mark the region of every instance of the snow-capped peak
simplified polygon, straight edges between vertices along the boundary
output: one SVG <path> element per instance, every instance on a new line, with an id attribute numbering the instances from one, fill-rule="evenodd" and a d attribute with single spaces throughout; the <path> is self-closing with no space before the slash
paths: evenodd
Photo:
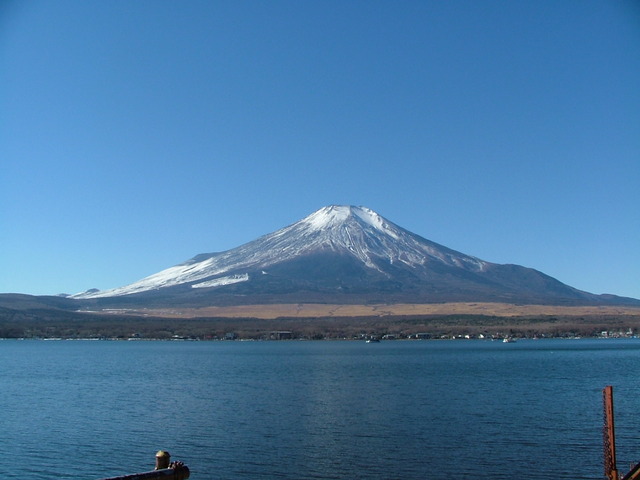
<path id="1" fill-rule="evenodd" d="M 394 231 L 383 218 L 371 209 L 364 207 L 332 205 L 322 208 L 300 221 L 299 223 L 308 225 L 312 231 L 314 230 L 319 231 L 343 225 L 349 217 L 354 217 L 381 232 L 391 236 L 397 239 L 397 235 Z"/>
<path id="2" fill-rule="evenodd" d="M 322 208 L 303 219 L 300 223 L 308 225 L 312 230 L 322 230 L 334 226 L 343 222 L 351 213 L 351 207 L 347 206 L 328 206 Z"/>
<path id="3" fill-rule="evenodd" d="M 389 265 L 402 265 L 411 269 L 424 267 L 429 261 L 480 272 L 487 262 L 454 251 L 413 234 L 391 223 L 372 210 L 364 207 L 332 205 L 322 208 L 303 219 L 289 226 L 228 251 L 220 253 L 199 255 L 184 263 L 164 270 L 127 286 L 99 292 L 86 292 L 74 298 L 92 298 L 127 295 L 185 284 L 195 288 L 213 288 L 239 282 L 251 281 L 252 273 L 268 270 L 271 266 L 312 254 L 324 252 L 334 252 L 354 257 L 367 267 L 384 275 Z"/>
<path id="4" fill-rule="evenodd" d="M 220 301 L 238 304 L 257 302 L 303 303 L 308 302 L 337 303 L 399 301 L 403 302 L 466 301 L 504 301 L 508 299 L 518 302 L 599 302 L 598 297 L 575 289 L 535 270 L 515 265 L 500 265 L 487 262 L 437 244 L 396 225 L 366 207 L 332 205 L 321 209 L 293 224 L 225 252 L 198 255 L 183 263 L 166 269 L 126 286 L 102 291 L 90 290 L 71 297 L 79 299 L 131 296 L 127 299 L 108 301 L 108 305 L 174 305 L 174 303 L 208 306 Z"/>

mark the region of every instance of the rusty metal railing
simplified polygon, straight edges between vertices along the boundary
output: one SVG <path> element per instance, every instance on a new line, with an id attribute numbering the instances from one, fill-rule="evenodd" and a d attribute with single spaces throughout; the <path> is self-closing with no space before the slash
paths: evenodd
<path id="1" fill-rule="evenodd" d="M 615 435 L 613 399 L 613 390 L 612 386 L 606 386 L 603 390 L 603 405 L 604 415 L 603 436 L 604 458 L 604 470 L 605 478 L 609 480 L 619 480 L 619 475 L 616 464 Z M 640 480 L 640 463 L 637 463 L 621 480 Z"/>

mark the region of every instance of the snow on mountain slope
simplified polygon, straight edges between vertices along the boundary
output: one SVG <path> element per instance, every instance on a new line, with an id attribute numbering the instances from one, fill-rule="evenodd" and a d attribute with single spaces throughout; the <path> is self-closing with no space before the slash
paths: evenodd
<path id="1" fill-rule="evenodd" d="M 431 263 L 457 268 L 470 272 L 482 272 L 492 264 L 452 250 L 422 238 L 395 225 L 368 208 L 349 206 L 328 206 L 291 225 L 226 252 L 199 255 L 182 264 L 174 266 L 126 286 L 103 291 L 85 292 L 72 296 L 77 299 L 87 299 L 128 295 L 180 285 L 190 285 L 194 288 L 216 287 L 234 283 L 251 281 L 250 271 L 268 270 L 270 266 L 315 253 L 331 252 L 353 256 L 368 268 L 385 274 L 385 265 L 396 265 L 416 269 L 422 268 Z"/>

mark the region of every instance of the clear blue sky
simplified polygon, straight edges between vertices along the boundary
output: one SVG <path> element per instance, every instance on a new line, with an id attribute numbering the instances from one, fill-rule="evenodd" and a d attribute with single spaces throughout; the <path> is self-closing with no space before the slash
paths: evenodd
<path id="1" fill-rule="evenodd" d="M 634 0 L 438 1 L 144 1 L 0 0 L 0 292 L 52 294 L 119 287 L 205 252 L 227 250 L 292 223 L 328 204 L 364 205 L 414 233 L 483 260 L 531 266 L 584 291 L 640 297 L 640 4 Z"/>

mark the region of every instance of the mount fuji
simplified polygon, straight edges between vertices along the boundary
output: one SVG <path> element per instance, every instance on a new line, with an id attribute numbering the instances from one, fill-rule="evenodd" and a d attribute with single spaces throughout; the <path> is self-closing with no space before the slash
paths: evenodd
<path id="1" fill-rule="evenodd" d="M 457 301 L 585 305 L 640 304 L 640 301 L 611 295 L 597 295 L 578 290 L 536 270 L 520 266 L 491 263 L 453 250 L 423 238 L 400 227 L 367 208 L 352 206 L 328 206 L 291 225 L 225 252 L 201 254 L 181 264 L 168 268 L 129 285 L 104 291 L 91 290 L 71 296 L 82 303 L 106 306 L 190 306 L 289 303 L 313 303 L 353 304 L 398 302 L 425 303 Z"/>

